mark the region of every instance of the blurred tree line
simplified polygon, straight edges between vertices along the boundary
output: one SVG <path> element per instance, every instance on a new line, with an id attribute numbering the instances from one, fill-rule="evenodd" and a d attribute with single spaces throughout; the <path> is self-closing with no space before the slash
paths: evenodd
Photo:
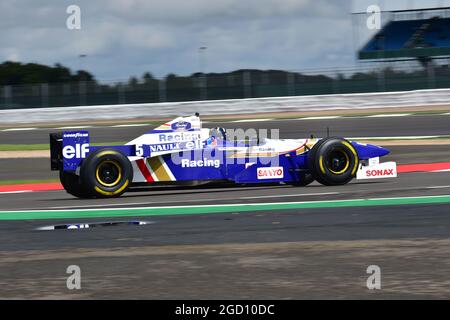
<path id="1" fill-rule="evenodd" d="M 90 72 L 83 70 L 73 71 L 58 63 L 52 66 L 33 63 L 25 63 L 6 61 L 0 65 L 0 108 L 11 108 L 61 106 L 159 102 L 230 99 L 346 93 L 396 91 L 435 88 L 450 88 L 450 71 L 447 65 L 434 66 L 432 70 L 417 68 L 395 69 L 388 66 L 369 70 L 355 69 L 345 72 L 333 71 L 319 72 L 306 74 L 279 70 L 266 70 L 244 69 L 223 73 L 195 73 L 185 76 L 169 74 L 163 79 L 158 79 L 148 72 L 139 77 L 134 76 L 122 81 L 98 81 Z"/>
<path id="2" fill-rule="evenodd" d="M 53 66 L 49 66 L 35 63 L 24 63 L 7 61 L 0 64 L 0 86 L 47 83 L 62 83 L 86 81 L 91 81 L 96 82 L 95 77 L 87 71 L 79 70 L 74 73 L 68 68 L 58 63 Z M 226 83 L 231 85 L 247 81 L 251 83 L 268 84 L 272 82 L 285 82 L 288 74 L 292 75 L 294 80 L 300 81 L 304 79 L 317 80 L 323 80 L 328 77 L 322 75 L 314 76 L 305 76 L 298 73 L 294 73 L 276 70 L 265 70 L 243 69 L 225 73 L 208 73 L 208 85 L 216 85 L 220 86 Z M 199 80 L 204 75 L 201 73 L 195 73 L 188 76 L 180 76 L 173 74 L 168 74 L 164 79 L 169 85 L 173 84 L 179 87 L 188 87 Z M 137 87 L 140 85 L 154 84 L 159 81 L 150 73 L 146 71 L 140 79 L 135 76 L 130 77 L 128 82 L 117 82 L 118 85 L 125 85 L 133 87 Z M 250 78 L 246 79 L 242 77 L 244 73 L 248 73 Z"/>
<path id="3" fill-rule="evenodd" d="M 62 83 L 67 82 L 90 81 L 94 80 L 94 76 L 86 71 L 80 70 L 73 74 L 69 68 L 65 67 L 58 63 L 53 66 L 49 66 L 33 63 L 25 63 L 6 61 L 0 65 L 0 86 L 9 85 L 34 84 L 39 83 Z"/>

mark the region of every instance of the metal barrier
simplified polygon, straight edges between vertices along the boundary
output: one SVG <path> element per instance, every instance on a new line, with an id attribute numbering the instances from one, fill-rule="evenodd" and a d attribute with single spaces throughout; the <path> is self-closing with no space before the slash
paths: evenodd
<path id="1" fill-rule="evenodd" d="M 166 117 L 182 115 L 189 115 L 198 112 L 202 115 L 224 115 L 251 114 L 273 112 L 303 112 L 308 111 L 349 109 L 354 110 L 373 108 L 389 108 L 394 107 L 436 105 L 450 104 L 450 89 L 433 89 L 429 90 L 371 93 L 320 95 L 259 98 L 176 102 L 132 104 L 47 108 L 15 109 L 0 110 L 0 125 L 9 125 L 31 123 L 50 123 L 68 121 L 130 120 L 132 119 Z"/>
<path id="2" fill-rule="evenodd" d="M 36 108 L 128 104 L 235 99 L 294 96 L 305 96 L 327 94 L 338 94 L 435 89 L 450 88 L 450 68 L 444 65 L 431 66 L 426 70 L 419 66 L 399 65 L 394 68 L 366 65 L 355 68 L 301 71 L 303 72 L 268 70 L 240 70 L 224 74 L 205 74 L 199 73 L 189 76 L 180 76 L 170 75 L 161 80 L 149 77 L 138 80 L 98 82 L 99 81 L 16 85 L 0 86 L 0 109 Z"/>

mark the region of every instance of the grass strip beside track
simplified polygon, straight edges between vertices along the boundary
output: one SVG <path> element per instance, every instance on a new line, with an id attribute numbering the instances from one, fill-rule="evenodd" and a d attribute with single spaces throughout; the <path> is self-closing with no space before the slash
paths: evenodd
<path id="1" fill-rule="evenodd" d="M 0 144 L 0 151 L 25 151 L 44 150 L 49 150 L 49 144 Z"/>
<path id="2" fill-rule="evenodd" d="M 22 180 L 17 179 L 13 180 L 1 180 L 0 182 L 0 186 L 6 186 L 22 184 L 41 184 L 52 183 L 56 183 L 60 181 L 59 179 L 53 179 L 33 180 Z"/>
<path id="3" fill-rule="evenodd" d="M 26 151 L 45 150 L 49 150 L 50 148 L 49 144 L 0 144 L 0 151 Z M 123 145 L 128 142 L 120 141 L 116 141 L 114 142 L 113 142 L 91 143 L 92 146 L 110 146 Z"/>
<path id="4" fill-rule="evenodd" d="M 450 203 L 450 195 L 443 195 L 439 196 L 428 196 L 383 198 L 358 199 L 294 202 L 265 203 L 253 204 L 235 204 L 213 205 L 182 206 L 132 208 L 98 209 L 52 210 L 16 211 L 0 211 L 0 220 L 26 220 L 49 219 L 100 218 L 123 217 L 161 216 L 168 215 L 182 215 L 203 214 L 226 213 L 260 211 L 285 210 L 302 209 L 327 208 L 352 207 L 381 206 L 410 205 Z"/>

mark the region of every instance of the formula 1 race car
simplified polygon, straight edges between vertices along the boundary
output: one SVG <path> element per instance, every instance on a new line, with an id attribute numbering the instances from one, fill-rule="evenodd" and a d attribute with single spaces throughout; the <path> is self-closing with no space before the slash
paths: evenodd
<path id="1" fill-rule="evenodd" d="M 351 141 L 338 137 L 299 139 L 230 139 L 226 129 L 220 128 L 202 128 L 200 117 L 196 114 L 195 116 L 176 118 L 121 146 L 91 146 L 88 131 L 71 131 L 50 134 L 51 169 L 59 171 L 62 185 L 69 194 L 82 198 L 91 198 L 98 197 L 107 198 L 121 196 L 129 187 L 136 186 L 195 182 L 226 181 L 238 184 L 283 183 L 298 186 L 306 186 L 315 180 L 324 185 L 345 185 L 354 178 L 370 178 L 393 177 L 397 175 L 395 162 L 379 163 L 379 158 L 390 152 L 385 148 Z"/>

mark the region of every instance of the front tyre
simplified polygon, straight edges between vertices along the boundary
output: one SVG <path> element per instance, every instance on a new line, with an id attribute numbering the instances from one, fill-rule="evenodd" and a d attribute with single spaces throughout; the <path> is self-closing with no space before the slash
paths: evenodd
<path id="1" fill-rule="evenodd" d="M 343 185 L 348 183 L 355 177 L 359 163 L 359 159 L 356 150 L 350 142 L 341 138 L 332 137 L 330 138 L 325 138 L 321 143 L 314 146 L 309 155 L 308 162 L 311 172 L 315 179 L 320 183 L 324 185 Z"/>
<path id="2" fill-rule="evenodd" d="M 127 189 L 132 180 L 133 174 L 132 166 L 128 158 L 119 151 L 112 149 L 99 149 L 89 154 L 87 158 L 82 162 L 80 173 L 80 178 L 87 191 L 94 196 L 102 198 L 109 198 L 118 197 L 124 193 Z"/>

